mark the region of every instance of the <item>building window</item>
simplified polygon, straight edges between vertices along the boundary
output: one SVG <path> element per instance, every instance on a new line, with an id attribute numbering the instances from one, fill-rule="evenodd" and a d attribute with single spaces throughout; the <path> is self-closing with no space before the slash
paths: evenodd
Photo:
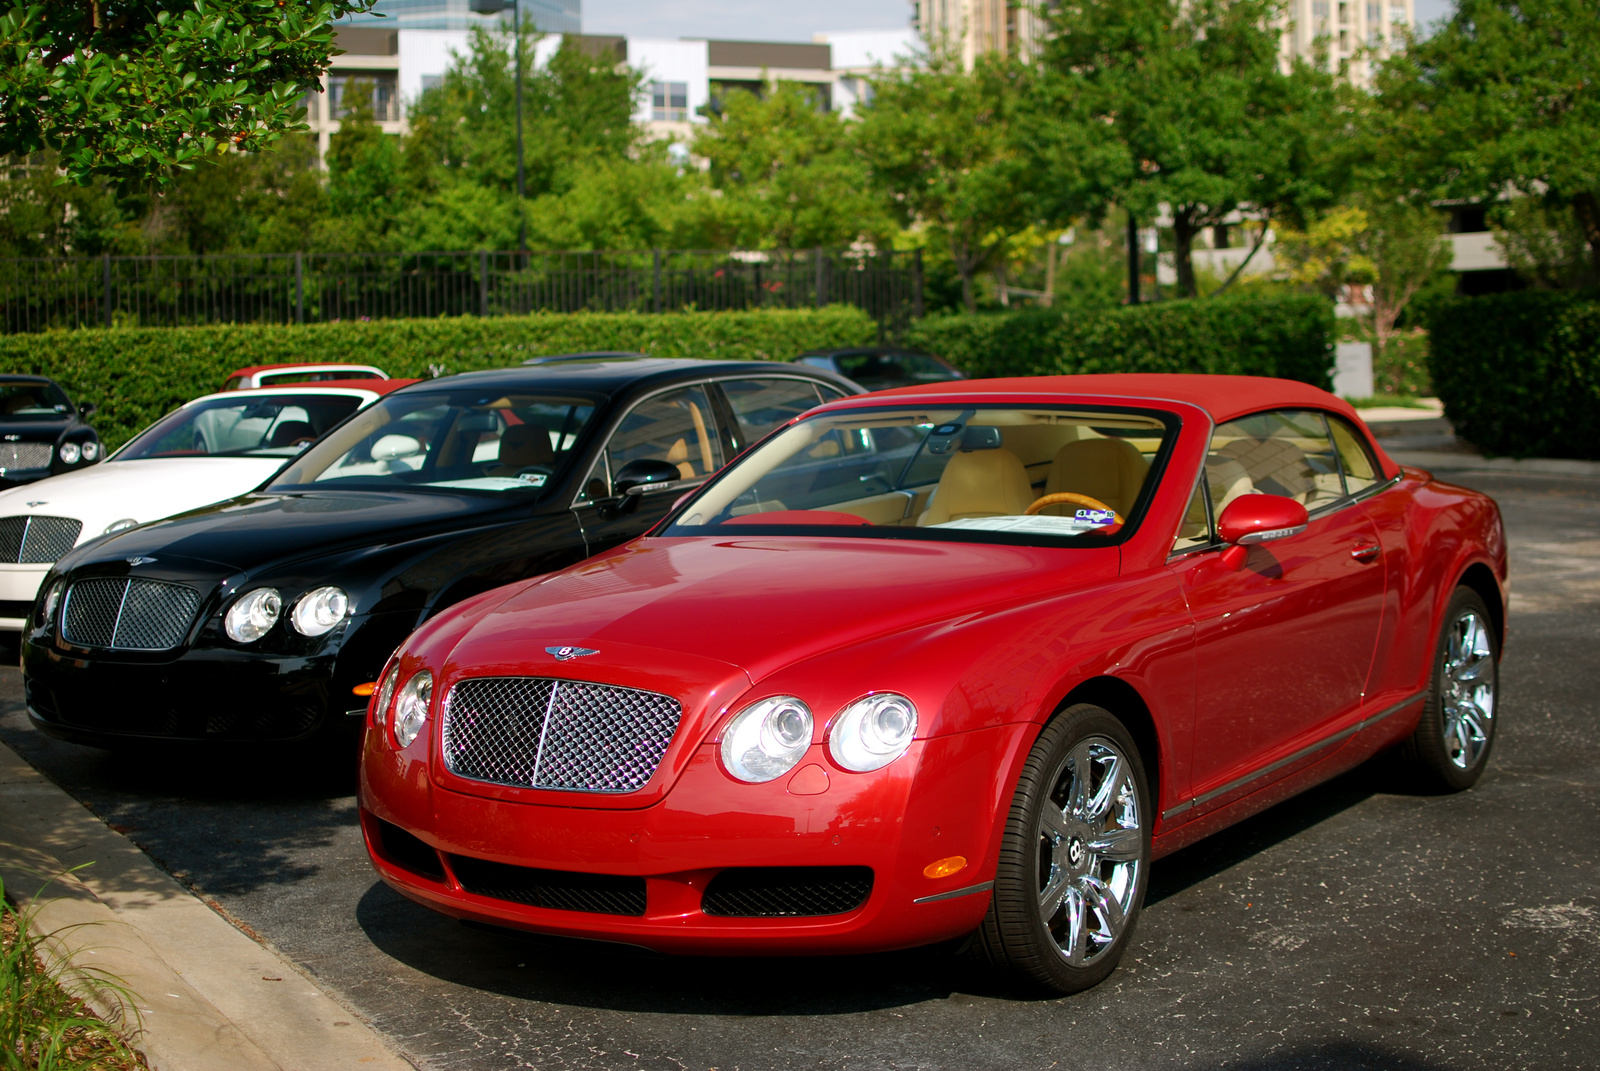
<path id="1" fill-rule="evenodd" d="M 1313 0 L 1312 7 L 1313 18 L 1325 21 L 1329 18 L 1330 7 L 1329 0 Z"/>
<path id="2" fill-rule="evenodd" d="M 332 119 L 343 119 L 356 106 L 364 102 L 370 107 L 372 118 L 378 122 L 395 122 L 401 119 L 397 90 L 397 73 L 392 71 L 346 71 L 332 73 L 328 80 L 329 107 Z"/>
<path id="3" fill-rule="evenodd" d="M 1406 13 L 1404 7 L 1391 6 L 1389 16 L 1390 24 L 1394 26 L 1403 26 L 1407 24 Z"/>
<path id="4" fill-rule="evenodd" d="M 652 82 L 651 87 L 652 108 L 651 115 L 652 121 L 685 121 L 689 120 L 688 103 L 688 84 L 684 82 Z"/>

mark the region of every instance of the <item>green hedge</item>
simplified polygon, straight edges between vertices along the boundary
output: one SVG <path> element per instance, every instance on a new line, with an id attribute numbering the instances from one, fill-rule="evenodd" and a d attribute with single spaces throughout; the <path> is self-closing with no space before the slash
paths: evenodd
<path id="1" fill-rule="evenodd" d="M 331 323 L 300 326 L 222 325 L 201 327 L 89 329 L 0 337 L 0 371 L 49 375 L 60 381 L 77 401 L 93 402 L 99 409 L 92 421 L 108 444 L 114 446 L 186 400 L 219 389 L 228 373 L 242 366 L 285 362 L 332 361 L 376 364 L 397 377 L 426 377 L 432 369 L 450 373 L 513 365 L 531 356 L 592 350 L 628 350 L 673 357 L 786 360 L 811 347 L 873 344 L 878 338 L 876 323 L 857 307 L 835 306 L 824 309 L 670 314 L 538 314 L 526 317 L 462 318 Z"/>
<path id="2" fill-rule="evenodd" d="M 1040 310 L 973 316 L 944 315 L 915 322 L 906 335 L 908 343 L 941 355 L 976 377 L 1117 372 L 1187 372 L 1278 376 L 1330 388 L 1335 324 L 1332 305 L 1314 294 L 1164 302 L 1119 309 L 1069 313 Z"/>
<path id="3" fill-rule="evenodd" d="M 1532 290 L 1453 300 L 1433 308 L 1430 326 L 1430 371 L 1436 389 L 1458 434 L 1489 455 L 1600 459 L 1600 295 Z"/>

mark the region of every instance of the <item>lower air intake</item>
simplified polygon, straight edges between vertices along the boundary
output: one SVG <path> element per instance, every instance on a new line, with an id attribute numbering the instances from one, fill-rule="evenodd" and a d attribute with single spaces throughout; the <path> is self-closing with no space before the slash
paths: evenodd
<path id="1" fill-rule="evenodd" d="M 463 887 L 472 894 L 538 907 L 587 913 L 642 917 L 647 904 L 644 878 L 535 869 L 458 856 L 450 856 L 451 867 Z"/>
<path id="2" fill-rule="evenodd" d="M 711 881 L 703 896 L 702 909 L 706 915 L 730 917 L 800 917 L 844 914 L 860 908 L 869 897 L 873 886 L 873 871 L 867 867 L 801 867 L 733 868 L 724 870 Z"/>

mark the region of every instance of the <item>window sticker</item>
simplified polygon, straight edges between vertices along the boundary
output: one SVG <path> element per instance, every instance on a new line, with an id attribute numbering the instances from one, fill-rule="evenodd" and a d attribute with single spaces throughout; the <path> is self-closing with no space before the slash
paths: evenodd
<path id="1" fill-rule="evenodd" d="M 1077 509 L 1075 517 L 1079 520 L 1091 525 L 1110 525 L 1116 523 L 1114 511 L 1110 510 L 1088 509 Z"/>

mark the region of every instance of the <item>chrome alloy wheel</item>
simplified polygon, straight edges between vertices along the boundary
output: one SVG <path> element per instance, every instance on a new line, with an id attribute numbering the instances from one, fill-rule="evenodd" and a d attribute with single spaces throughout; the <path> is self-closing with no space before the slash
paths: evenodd
<path id="1" fill-rule="evenodd" d="M 1478 763 L 1490 741 L 1495 714 L 1496 684 L 1490 635 L 1481 616 L 1474 609 L 1465 609 L 1451 624 L 1443 657 L 1440 681 L 1440 708 L 1443 721 L 1443 740 L 1447 757 L 1458 770 L 1469 770 Z"/>
<path id="2" fill-rule="evenodd" d="M 1050 782 L 1052 787 L 1038 818 L 1039 914 L 1063 958 L 1074 967 L 1088 966 L 1114 945 L 1127 926 L 1129 910 L 1139 884 L 1143 837 L 1139 795 L 1130 775 L 1129 762 L 1115 742 L 1101 735 L 1079 741 L 1066 757 Z"/>

